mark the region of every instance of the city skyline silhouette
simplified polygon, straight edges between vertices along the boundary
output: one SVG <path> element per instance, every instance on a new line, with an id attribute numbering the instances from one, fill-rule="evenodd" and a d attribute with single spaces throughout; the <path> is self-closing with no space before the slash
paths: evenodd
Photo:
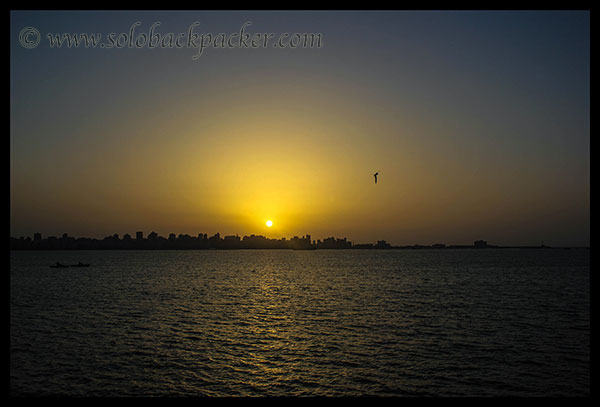
<path id="1" fill-rule="evenodd" d="M 312 239 L 310 234 L 288 238 L 271 238 L 258 234 L 245 235 L 241 238 L 238 234 L 221 236 L 218 232 L 210 236 L 204 232 L 196 235 L 170 233 L 166 238 L 152 231 L 145 236 L 143 231 L 137 231 L 134 236 L 127 233 L 121 237 L 117 234 L 107 235 L 103 239 L 71 236 L 64 232 L 60 237 L 52 236 L 43 237 L 41 233 L 36 233 L 32 236 L 10 237 L 10 250 L 133 250 L 137 249 L 146 250 L 172 250 L 241 249 L 282 249 L 305 250 L 328 249 L 447 249 L 484 248 L 552 248 L 545 245 L 543 241 L 538 245 L 521 246 L 517 245 L 502 246 L 491 244 L 482 239 L 476 240 L 471 244 L 449 244 L 445 243 L 398 245 L 393 245 L 384 240 L 379 240 L 375 243 L 350 241 L 346 237 L 340 238 L 332 236 L 322 239 Z M 579 248 L 569 246 L 557 248 Z"/>

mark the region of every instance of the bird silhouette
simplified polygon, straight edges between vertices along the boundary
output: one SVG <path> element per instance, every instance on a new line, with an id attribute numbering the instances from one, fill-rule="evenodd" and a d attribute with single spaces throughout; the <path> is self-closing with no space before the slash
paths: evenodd
<path id="1" fill-rule="evenodd" d="M 377 184 L 377 177 L 379 173 L 377 172 L 374 174 L 375 184 Z"/>

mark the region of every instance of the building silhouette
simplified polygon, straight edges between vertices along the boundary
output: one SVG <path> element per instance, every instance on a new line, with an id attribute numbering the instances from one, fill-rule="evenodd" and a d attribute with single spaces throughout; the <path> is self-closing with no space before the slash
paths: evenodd
<path id="1" fill-rule="evenodd" d="M 341 238 L 329 237 L 322 240 L 312 240 L 311 235 L 307 234 L 301 237 L 294 236 L 290 239 L 273 239 L 260 235 L 253 234 L 249 236 L 229 235 L 222 237 L 218 232 L 209 237 L 207 233 L 199 233 L 195 236 L 171 233 L 165 238 L 152 231 L 145 240 L 143 231 L 137 231 L 133 240 L 129 234 L 125 234 L 120 239 L 118 234 L 108 235 L 102 239 L 88 238 L 76 238 L 63 233 L 61 237 L 49 236 L 44 239 L 41 233 L 34 233 L 33 238 L 28 237 L 10 238 L 10 250 L 172 250 L 243 249 L 283 249 L 304 250 L 327 249 L 443 249 L 495 248 L 499 246 L 490 245 L 484 240 L 476 240 L 473 245 L 447 245 L 439 243 L 428 245 L 393 246 L 384 240 L 378 240 L 376 244 L 368 243 L 354 244 L 345 237 Z M 527 248 L 548 248 L 548 246 L 540 245 Z"/>

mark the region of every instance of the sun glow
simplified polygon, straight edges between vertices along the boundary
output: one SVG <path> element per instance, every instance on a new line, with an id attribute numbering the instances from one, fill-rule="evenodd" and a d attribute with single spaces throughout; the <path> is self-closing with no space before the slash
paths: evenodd
<path id="1" fill-rule="evenodd" d="M 266 226 L 268 227 L 272 227 L 273 223 L 271 220 L 267 220 L 266 222 Z"/>

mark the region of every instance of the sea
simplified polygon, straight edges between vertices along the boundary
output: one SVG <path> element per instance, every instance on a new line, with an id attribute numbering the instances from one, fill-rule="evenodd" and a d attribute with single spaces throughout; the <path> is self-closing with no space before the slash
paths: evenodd
<path id="1" fill-rule="evenodd" d="M 590 397 L 590 249 L 395 249 L 389 250 L 309 250 L 10 251 L 10 396 L 160 397 L 257 397 L 290 396 L 359 397 L 552 396 Z M 49 268 L 57 262 L 65 264 L 90 263 L 90 267 Z"/>

